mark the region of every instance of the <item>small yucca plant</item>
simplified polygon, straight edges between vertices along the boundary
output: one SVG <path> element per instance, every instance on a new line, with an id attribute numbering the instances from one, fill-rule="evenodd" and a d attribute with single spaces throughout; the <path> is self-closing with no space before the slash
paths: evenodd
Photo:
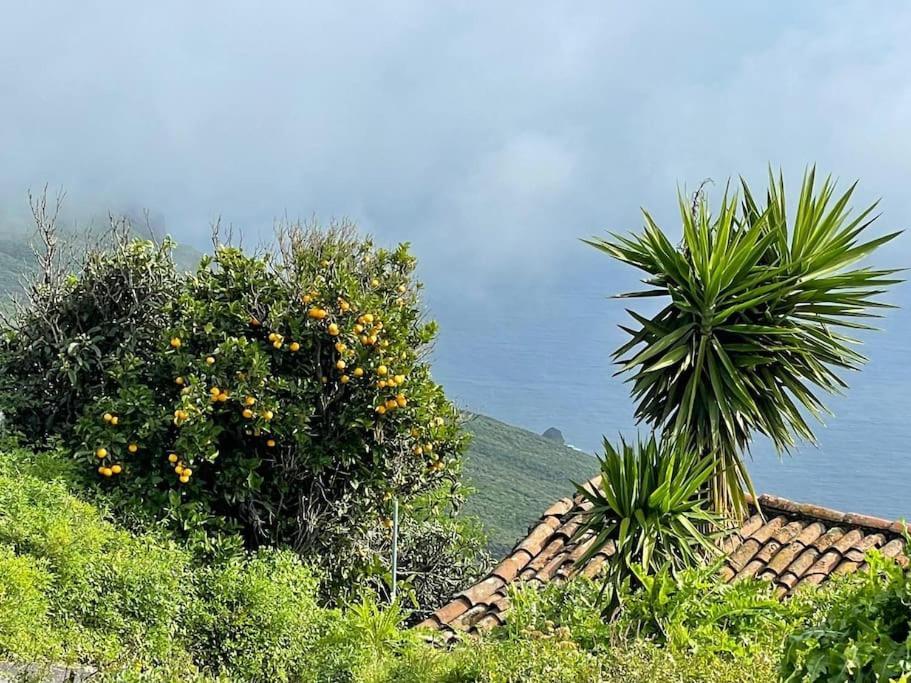
<path id="1" fill-rule="evenodd" d="M 640 566 L 639 573 L 649 575 L 664 567 L 674 570 L 694 566 L 718 551 L 712 537 L 722 529 L 723 519 L 710 510 L 706 486 L 714 470 L 714 460 L 708 456 L 699 457 L 682 439 L 660 441 L 653 435 L 630 444 L 622 438 L 618 448 L 604 439 L 604 454 L 600 464 L 600 481 L 595 485 L 576 485 L 578 493 L 592 507 L 582 514 L 582 523 L 573 538 L 577 541 L 590 532 L 594 534 L 594 540 L 576 566 L 582 567 L 611 541 L 615 545 L 603 576 L 605 589 L 609 589 L 608 610 L 619 603 L 620 588 L 628 581 L 637 579 L 632 566 Z"/>
<path id="2" fill-rule="evenodd" d="M 767 436 L 781 453 L 791 450 L 799 438 L 815 440 L 806 414 L 819 418 L 826 411 L 818 392 L 836 393 L 847 386 L 838 371 L 857 369 L 867 360 L 852 348 L 856 342 L 844 330 L 873 329 L 859 320 L 873 315 L 872 309 L 886 307 L 876 299 L 892 283 L 894 271 L 854 265 L 900 233 L 893 233 L 864 242 L 862 237 L 875 218 L 872 205 L 853 217 L 848 206 L 855 186 L 836 198 L 834 182 L 827 178 L 817 190 L 812 169 L 805 176 L 794 216 L 788 219 L 783 179 L 771 177 L 765 207 L 759 208 L 745 181 L 741 181 L 743 200 L 726 192 L 717 213 L 713 214 L 701 193 L 690 207 L 680 198 L 683 240 L 675 246 L 646 211 L 643 235 L 586 240 L 589 244 L 645 272 L 647 289 L 623 297 L 665 297 L 669 301 L 651 318 L 629 310 L 636 325 L 623 328 L 631 338 L 614 353 L 622 372 L 630 373 L 637 418 L 670 434 L 685 437 L 696 451 L 715 460 L 709 493 L 717 510 L 741 514 L 745 512 L 744 489 L 753 490 L 743 456 L 755 431 Z"/>

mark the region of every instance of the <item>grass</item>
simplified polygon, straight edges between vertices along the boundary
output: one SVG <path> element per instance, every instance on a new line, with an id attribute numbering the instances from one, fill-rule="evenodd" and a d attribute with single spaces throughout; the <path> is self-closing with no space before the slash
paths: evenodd
<path id="1" fill-rule="evenodd" d="M 504 556 L 551 503 L 573 492 L 572 480 L 581 483 L 596 475 L 598 462 L 593 456 L 553 442 L 533 433 L 481 415 L 470 414 L 466 426 L 472 436 L 463 471 L 466 482 L 476 491 L 467 501 L 465 512 L 481 519 L 489 536 L 491 553 L 496 557 Z"/>

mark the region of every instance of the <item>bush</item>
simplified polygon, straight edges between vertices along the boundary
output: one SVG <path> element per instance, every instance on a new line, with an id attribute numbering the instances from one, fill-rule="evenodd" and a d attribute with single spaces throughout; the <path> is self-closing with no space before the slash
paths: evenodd
<path id="1" fill-rule="evenodd" d="M 89 249 L 81 262 L 49 266 L 27 288 L 28 299 L 17 308 L 15 319 L 6 325 L 0 340 L 0 407 L 11 421 L 34 442 L 54 434 L 68 434 L 87 403 L 106 391 L 110 382 L 107 372 L 117 360 L 127 355 L 146 360 L 155 354 L 160 336 L 169 323 L 165 308 L 175 295 L 177 276 L 171 254 L 173 243 L 168 240 L 156 245 L 148 241 L 132 240 L 123 229 L 112 232 L 107 250 Z M 65 274 L 70 268 L 79 273 L 79 277 Z"/>
<path id="2" fill-rule="evenodd" d="M 262 550 L 244 562 L 233 561 L 223 566 L 207 567 L 197 572 L 198 590 L 197 613 L 190 619 L 191 649 L 200 668 L 211 673 L 229 672 L 233 679 L 248 681 L 279 681 L 298 680 L 301 673 L 307 670 L 321 633 L 331 613 L 320 609 L 316 602 L 318 580 L 292 553 L 269 550 Z"/>
<path id="3" fill-rule="evenodd" d="M 299 680 L 309 669 L 327 625 L 339 618 L 335 611 L 317 608 L 317 578 L 292 552 L 267 550 L 226 563 L 198 565 L 190 554 L 167 539 L 148 534 L 131 534 L 107 521 L 101 510 L 72 496 L 58 471 L 45 480 L 43 465 L 49 458 L 6 446 L 0 452 L 0 661 L 81 664 L 97 667 L 112 680 L 191 680 L 224 677 L 228 680 L 257 681 Z"/>
<path id="4" fill-rule="evenodd" d="M 191 277 L 175 274 L 169 245 L 116 239 L 110 253 L 91 253 L 75 275 L 34 286 L 34 306 L 21 311 L 0 349 L 1 402 L 10 409 L 14 424 L 33 438 L 57 432 L 64 437 L 126 523 L 164 520 L 204 551 L 233 551 L 236 531 L 250 549 L 265 545 L 288 546 L 306 557 L 318 557 L 331 579 L 325 592 L 334 598 L 374 573 L 378 534 L 388 534 L 393 498 L 404 504 L 438 489 L 449 492 L 445 507 L 459 502 L 458 474 L 465 441 L 457 412 L 431 378 L 425 354 L 436 332 L 436 325 L 421 318 L 413 258 L 404 244 L 390 252 L 356 236 L 351 225 L 337 225 L 326 231 L 289 226 L 279 234 L 279 254 L 249 254 L 220 244 Z"/>
<path id="5" fill-rule="evenodd" d="M 881 680 L 907 680 L 911 674 L 911 575 L 898 562 L 874 552 L 868 555 L 869 570 L 857 574 L 839 590 L 837 599 L 831 601 L 829 607 L 816 622 L 789 638 L 782 658 L 781 675 L 784 681 Z"/>
<path id="6" fill-rule="evenodd" d="M 9 450 L 2 457 L 4 464 L 0 471 L 0 546 L 13 549 L 15 557 L 9 560 L 30 570 L 31 586 L 44 597 L 44 609 L 32 632 L 38 640 L 57 644 L 38 654 L 5 642 L 5 649 L 20 657 L 61 656 L 67 661 L 109 665 L 139 651 L 147 662 L 164 662 L 185 656 L 175 642 L 176 626 L 183 617 L 190 574 L 188 555 L 170 543 L 163 542 L 151 536 L 134 536 L 105 522 L 98 509 L 73 497 L 63 483 L 42 481 L 27 471 L 37 466 L 28 450 Z M 35 611 L 40 604 L 32 599 Z"/>
<path id="7" fill-rule="evenodd" d="M 249 256 L 234 248 L 220 246 L 187 283 L 173 311 L 174 327 L 161 339 L 160 354 L 147 364 L 130 359 L 112 370 L 117 389 L 90 403 L 77 427 L 83 457 L 102 472 L 104 487 L 117 489 L 133 508 L 143 506 L 152 514 L 167 514 L 184 530 L 241 529 L 248 545 L 285 544 L 309 557 L 319 557 L 340 589 L 359 580 L 368 563 L 351 564 L 351 550 L 380 518 L 388 528 L 392 497 L 406 501 L 456 478 L 463 441 L 455 412 L 431 377 L 421 354 L 435 333 L 435 325 L 421 322 L 412 275 L 414 262 L 404 246 L 393 252 L 377 250 L 345 229 L 327 232 L 293 231 L 287 234 L 281 259 Z"/>
<path id="8" fill-rule="evenodd" d="M 578 562 L 582 567 L 609 543 L 615 548 L 608 558 L 603 580 L 609 599 L 604 611 L 612 612 L 620 605 L 622 585 L 627 582 L 640 587 L 648 576 L 661 569 L 679 570 L 701 564 L 707 558 L 719 552 L 711 540 L 723 526 L 725 520 L 710 511 L 706 488 L 714 467 L 711 457 L 699 457 L 682 439 L 666 439 L 659 441 L 653 434 L 647 439 L 628 444 L 622 437 L 619 448 L 604 440 L 605 455 L 600 461 L 600 480 L 594 485 L 576 485 L 579 496 L 589 505 L 573 538 L 577 541 L 590 534 L 595 538 Z"/>

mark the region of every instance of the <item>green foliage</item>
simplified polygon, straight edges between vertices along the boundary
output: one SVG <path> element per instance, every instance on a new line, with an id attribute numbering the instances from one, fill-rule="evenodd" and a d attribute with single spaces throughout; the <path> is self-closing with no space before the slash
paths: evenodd
<path id="1" fill-rule="evenodd" d="M 67 480 L 41 466 L 48 458 L 7 446 L 0 451 L 0 660 L 46 663 L 88 664 L 99 668 L 112 680 L 189 680 L 225 676 L 227 680 L 260 681 L 296 680 L 308 669 L 328 620 L 337 619 L 337 612 L 317 607 L 317 578 L 293 553 L 266 550 L 225 563 L 197 565 L 192 555 L 169 540 L 149 534 L 133 535 L 106 520 L 101 510 L 72 496 Z"/>
<path id="2" fill-rule="evenodd" d="M 0 340 L 0 408 L 15 425 L 33 440 L 41 440 L 51 434 L 68 434 L 86 404 L 110 386 L 108 371 L 117 360 L 128 355 L 145 361 L 154 355 L 159 339 L 169 323 L 164 307 L 175 297 L 176 274 L 171 254 L 173 243 L 167 240 L 157 245 L 149 241 L 133 240 L 123 233 L 113 233 L 108 250 L 89 250 L 78 267 L 79 278 L 52 268 L 35 277 L 28 289 L 26 302 L 18 308 L 11 324 L 5 325 Z"/>
<path id="3" fill-rule="evenodd" d="M 618 628 L 636 636 L 677 651 L 694 651 L 707 652 L 720 657 L 729 656 L 748 658 L 779 650 L 782 633 L 807 619 L 812 609 L 808 601 L 798 598 L 782 601 L 777 598 L 770 583 L 762 581 L 721 582 L 718 577 L 720 562 L 674 574 L 666 568 L 653 575 L 642 575 L 643 588 L 629 595 L 619 619 Z"/>
<path id="4" fill-rule="evenodd" d="M 478 522 L 470 517 L 445 515 L 436 505 L 446 505 L 445 492 L 434 492 L 433 496 L 401 510 L 398 541 L 398 578 L 397 589 L 406 604 L 414 610 L 411 621 L 420 621 L 449 598 L 481 575 L 490 566 L 490 559 L 485 550 L 487 538 Z M 376 565 L 369 580 L 362 582 L 362 586 L 369 588 L 382 598 L 390 598 L 392 537 L 384 528 L 376 528 L 367 535 L 367 548 L 373 556 Z"/>
<path id="5" fill-rule="evenodd" d="M 503 557 L 526 532 L 528 528 L 553 501 L 573 493 L 572 481 L 586 481 L 597 473 L 598 461 L 590 455 L 555 443 L 536 434 L 503 423 L 482 415 L 469 415 L 464 425 L 471 436 L 463 468 L 463 480 L 473 489 L 464 506 L 465 513 L 479 518 L 490 539 L 490 553 L 495 557 Z M 508 492 L 509 505 L 503 506 L 504 492 Z"/>
<path id="6" fill-rule="evenodd" d="M 316 601 L 318 583 L 316 577 L 292 553 L 261 550 L 247 560 L 206 567 L 196 572 L 197 596 L 194 613 L 189 620 L 190 647 L 200 667 L 209 672 L 230 672 L 233 678 L 246 681 L 280 681 L 297 680 L 300 671 L 306 671 L 322 629 L 330 613 L 320 609 Z"/>
<path id="7" fill-rule="evenodd" d="M 31 588 L 41 593 L 44 610 L 34 613 L 40 619 L 32 634 L 36 641 L 50 644 L 39 653 L 4 642 L 5 650 L 18 657 L 61 658 L 68 662 L 88 661 L 106 666 L 140 650 L 148 662 L 162 662 L 181 657 L 180 648 L 174 643 L 175 625 L 184 613 L 184 590 L 188 575 L 188 555 L 176 547 L 149 536 L 133 536 L 106 523 L 96 508 L 73 497 L 62 482 L 42 480 L 27 470 L 38 469 L 26 450 L 5 450 L 0 471 L 0 547 L 10 548 L 20 567 L 31 567 Z M 42 604 L 32 600 L 33 608 Z"/>
<path id="8" fill-rule="evenodd" d="M 31 306 L 22 309 L 0 345 L 0 401 L 10 412 L 14 426 L 35 439 L 56 432 L 73 445 L 87 472 L 96 472 L 97 488 L 128 525 L 164 521 L 206 553 L 222 556 L 236 552 L 238 531 L 248 548 L 280 544 L 321 562 L 331 580 L 322 589 L 335 600 L 353 586 L 376 575 L 377 533 L 387 535 L 393 498 L 406 504 L 436 489 L 450 492 L 445 509 L 461 500 L 458 477 L 465 440 L 457 413 L 431 378 L 426 353 L 437 327 L 422 318 L 412 256 L 404 244 L 393 250 L 377 249 L 346 224 L 323 231 L 291 225 L 279 232 L 279 252 L 253 255 L 222 244 L 190 275 L 176 274 L 167 241 L 159 246 L 118 235 L 108 252 L 90 252 L 76 273 L 35 283 Z"/>
<path id="9" fill-rule="evenodd" d="M 853 266 L 898 233 L 866 241 L 861 239 L 874 219 L 871 206 L 853 217 L 848 206 L 855 186 L 837 198 L 829 178 L 817 190 L 813 170 L 805 176 L 794 218 L 788 220 L 783 180 L 771 177 L 765 206 L 760 208 L 743 180 L 743 202 L 726 194 L 716 215 L 711 213 L 706 200 L 700 194 L 692 207 L 679 200 L 684 240 L 676 247 L 646 212 L 643 235 L 589 240 L 589 244 L 647 273 L 646 290 L 624 295 L 630 297 L 667 297 L 671 300 L 650 319 L 630 310 L 636 326 L 625 328 L 631 338 L 614 353 L 623 371 L 631 373 L 637 418 L 691 439 L 697 450 L 717 458 L 711 493 L 718 509 L 745 510 L 743 488 L 752 486 L 742 457 L 754 431 L 766 435 L 780 451 L 788 451 L 799 438 L 814 440 L 804 412 L 818 417 L 826 410 L 816 391 L 837 392 L 847 386 L 837 371 L 859 368 L 865 359 L 851 347 L 856 342 L 841 330 L 869 329 L 857 319 L 871 316 L 871 310 L 884 305 L 875 298 L 897 280 L 889 279 L 895 271 Z"/>
<path id="10" fill-rule="evenodd" d="M 8 446 L 0 451 L 0 659 L 41 664 L 63 662 L 101 667 L 99 680 L 129 682 L 293 681 L 387 683 L 501 683 L 701 681 L 726 683 L 775 680 L 783 651 L 790 680 L 842 679 L 853 664 L 861 677 L 907 647 L 909 580 L 897 564 L 869 556 L 873 573 L 847 577 L 828 589 L 802 592 L 784 604 L 774 599 L 765 581 L 720 584 L 712 566 L 642 577 L 644 589 L 624 592 L 624 609 L 617 620 L 604 620 L 596 609 L 601 585 L 580 577 L 563 585 L 511 587 L 508 623 L 479 639 L 467 639 L 448 650 L 427 645 L 420 633 L 404 628 L 410 614 L 399 604 L 387 608 L 368 592 L 345 609 L 325 609 L 317 604 L 317 577 L 292 553 L 266 550 L 225 562 L 201 563 L 169 540 L 148 534 L 132 535 L 106 520 L 102 512 L 70 495 L 66 470 L 46 467 L 55 459 Z"/>
<path id="11" fill-rule="evenodd" d="M 601 475 L 596 485 L 577 485 L 578 495 L 591 506 L 581 517 L 582 522 L 574 535 L 574 541 L 592 534 L 592 542 L 577 564 L 581 567 L 609 544 L 613 547 L 604 576 L 604 586 L 610 590 L 608 609 L 616 608 L 619 603 L 621 586 L 632 579 L 634 585 L 641 585 L 647 576 L 663 568 L 675 571 L 700 564 L 706 557 L 718 552 L 709 537 L 724 524 L 722 518 L 708 510 L 705 486 L 713 472 L 714 462 L 710 456 L 698 457 L 683 439 L 658 441 L 654 435 L 631 444 L 622 439 L 618 449 L 604 439 L 605 454 L 601 462 Z"/>
<path id="12" fill-rule="evenodd" d="M 0 544 L 0 652 L 17 652 L 24 659 L 58 658 L 63 656 L 58 644 L 49 636 L 50 626 L 48 617 L 49 606 L 45 593 L 53 578 L 40 563 L 35 563 L 26 558 L 17 556 L 11 547 Z"/>
<path id="13" fill-rule="evenodd" d="M 782 661 L 781 674 L 783 680 L 790 682 L 833 681 L 908 680 L 911 676 L 911 574 L 895 560 L 873 553 L 868 556 L 869 570 L 858 574 L 852 581 L 846 584 L 819 620 L 789 637 Z"/>

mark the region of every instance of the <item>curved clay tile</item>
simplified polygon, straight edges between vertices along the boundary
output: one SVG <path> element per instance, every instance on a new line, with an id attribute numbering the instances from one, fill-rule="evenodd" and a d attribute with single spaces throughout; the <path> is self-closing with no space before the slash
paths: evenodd
<path id="1" fill-rule="evenodd" d="M 906 565 L 902 534 L 907 527 L 903 523 L 796 502 L 770 495 L 761 495 L 754 501 L 749 499 L 752 513 L 737 532 L 730 534 L 720 545 L 728 559 L 719 573 L 725 582 L 755 577 L 773 582 L 777 596 L 783 597 L 796 590 L 822 583 L 832 575 L 862 570 L 865 566 L 865 552 L 874 548 Z M 525 583 L 542 586 L 550 582 L 564 580 L 576 572 L 591 577 L 596 576 L 613 552 L 612 541 L 580 567 L 578 563 L 595 538 L 591 531 L 579 539 L 572 539 L 591 504 L 577 497 L 559 500 L 549 507 L 523 540 L 482 580 L 464 590 L 418 625 L 441 632 L 443 642 L 450 642 L 460 633 L 474 634 L 502 624 L 509 613 L 508 589 L 510 585 Z"/>

